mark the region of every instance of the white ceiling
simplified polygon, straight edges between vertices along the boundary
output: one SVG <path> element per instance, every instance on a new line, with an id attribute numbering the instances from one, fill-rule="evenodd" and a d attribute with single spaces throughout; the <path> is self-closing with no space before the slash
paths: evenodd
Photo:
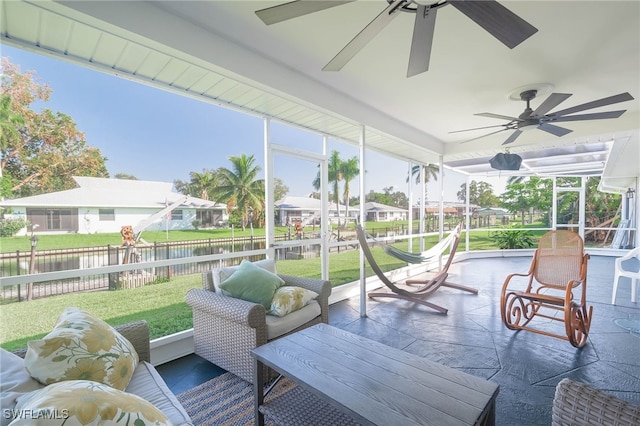
<path id="1" fill-rule="evenodd" d="M 546 93 L 532 102 L 533 109 L 551 92 L 574 94 L 555 109 L 562 109 L 628 91 L 635 100 L 585 112 L 627 109 L 619 119 L 561 123 L 574 132 L 560 138 L 538 130 L 526 131 L 509 149 L 525 158 L 523 171 L 553 173 L 552 164 L 569 173 L 600 173 L 607 159 L 615 158 L 615 165 L 608 164 L 604 174 L 622 185 L 629 185 L 628 177 L 640 176 L 639 130 L 640 122 L 640 1 L 503 1 L 499 2 L 539 29 L 536 34 L 511 50 L 450 5 L 438 10 L 429 71 L 407 79 L 406 75 L 414 15 L 402 12 L 339 72 L 321 72 L 322 67 L 387 5 L 386 0 L 369 0 L 350 3 L 269 26 L 258 19 L 254 11 L 277 4 L 281 1 L 35 2 L 2 1 L 2 41 L 29 49 L 47 51 L 101 70 L 260 115 L 271 116 L 353 142 L 359 139 L 360 124 L 366 125 L 366 141 L 373 149 L 420 162 L 437 162 L 440 154 L 446 164 L 468 173 L 487 173 L 489 158 L 502 150 L 508 131 L 467 143 L 460 142 L 484 134 L 485 130 L 451 134 L 454 130 L 503 124 L 502 120 L 473 116 L 481 111 L 516 117 L 525 109 L 525 103 L 508 98 L 525 88 L 538 87 Z M 582 170 L 568 166 L 572 163 L 585 165 Z M 555 157 L 549 163 L 539 157 Z"/>

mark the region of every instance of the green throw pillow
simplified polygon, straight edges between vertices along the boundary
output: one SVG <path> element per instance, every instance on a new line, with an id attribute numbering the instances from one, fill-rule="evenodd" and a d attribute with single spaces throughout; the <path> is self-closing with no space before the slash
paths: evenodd
<path id="1" fill-rule="evenodd" d="M 267 311 L 270 309 L 273 297 L 277 289 L 283 285 L 284 281 L 277 275 L 255 265 L 247 260 L 243 260 L 238 268 L 230 277 L 223 281 L 220 285 L 221 290 L 231 296 L 240 299 L 263 305 Z"/>

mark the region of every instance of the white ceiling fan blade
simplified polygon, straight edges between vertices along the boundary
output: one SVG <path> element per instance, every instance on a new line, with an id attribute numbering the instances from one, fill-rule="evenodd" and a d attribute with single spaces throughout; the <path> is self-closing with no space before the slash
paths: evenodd
<path id="1" fill-rule="evenodd" d="M 416 10 L 416 14 L 407 75 L 409 77 L 419 74 L 428 70 L 432 47 L 437 9 L 435 8 L 432 9 L 426 6 L 418 5 Z"/>
<path id="2" fill-rule="evenodd" d="M 396 0 L 388 6 L 339 52 L 323 69 L 325 71 L 339 71 L 368 43 L 397 15 L 396 9 L 408 0 Z"/>
<path id="3" fill-rule="evenodd" d="M 346 0 L 342 1 L 338 0 L 321 1 L 313 0 L 298 0 L 259 10 L 254 13 L 267 25 L 269 25 L 323 10 L 336 6 L 355 1 L 356 0 Z"/>

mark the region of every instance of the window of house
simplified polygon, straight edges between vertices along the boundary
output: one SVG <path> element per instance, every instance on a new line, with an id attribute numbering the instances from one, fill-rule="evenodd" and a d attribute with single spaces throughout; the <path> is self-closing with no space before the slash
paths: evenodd
<path id="1" fill-rule="evenodd" d="M 171 212 L 171 220 L 182 220 L 183 218 L 183 211 L 180 209 L 176 209 Z"/>
<path id="2" fill-rule="evenodd" d="M 99 209 L 99 220 L 102 221 L 115 221 L 115 214 L 114 209 Z"/>

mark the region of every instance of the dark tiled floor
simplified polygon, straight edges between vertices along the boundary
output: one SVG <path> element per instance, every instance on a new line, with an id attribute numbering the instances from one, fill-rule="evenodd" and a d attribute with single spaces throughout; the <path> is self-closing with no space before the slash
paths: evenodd
<path id="1" fill-rule="evenodd" d="M 499 309 L 500 290 L 505 276 L 513 272 L 527 272 L 531 258 L 501 258 L 468 260 L 451 265 L 450 281 L 479 288 L 479 294 L 475 295 L 442 287 L 430 300 L 449 308 L 447 316 L 423 306 L 399 300 L 387 299 L 369 300 L 366 318 L 359 315 L 359 300 L 355 298 L 331 305 L 329 324 L 500 384 L 496 424 L 501 425 L 549 425 L 551 420 L 551 406 L 556 384 L 564 377 L 573 378 L 640 405 L 640 303 L 630 303 L 630 282 L 625 279 L 620 283 L 616 306 L 610 305 L 614 263 L 611 257 L 593 256 L 589 262 L 588 283 L 588 300 L 595 307 L 588 345 L 582 349 L 575 349 L 566 341 L 529 332 L 513 332 L 502 325 Z M 159 367 L 160 372 L 176 394 L 220 373 L 220 369 L 194 355 Z M 629 327 L 635 327 L 635 332 L 629 331 Z"/>

